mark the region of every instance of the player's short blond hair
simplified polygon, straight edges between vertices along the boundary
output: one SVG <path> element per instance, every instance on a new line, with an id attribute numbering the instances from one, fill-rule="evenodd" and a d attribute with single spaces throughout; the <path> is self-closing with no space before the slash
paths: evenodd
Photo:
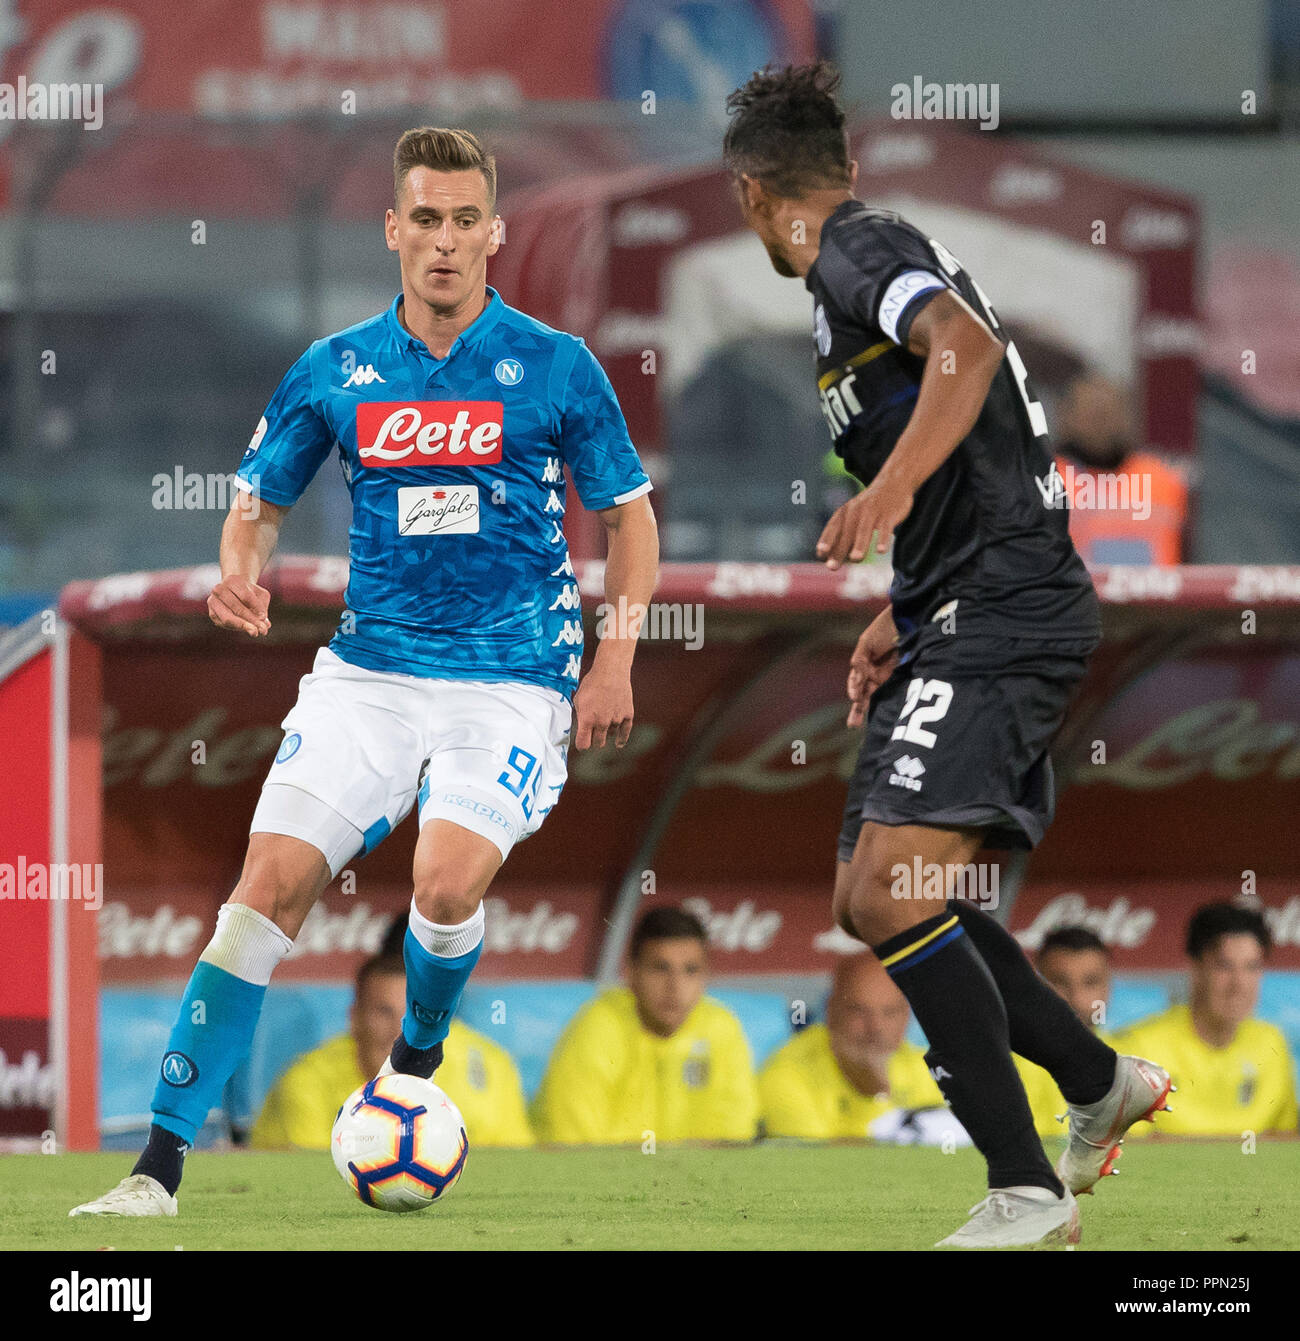
<path id="1" fill-rule="evenodd" d="M 475 135 L 466 130 L 429 127 L 408 129 L 398 140 L 394 154 L 394 186 L 395 198 L 399 197 L 402 185 L 410 171 L 417 166 L 443 172 L 477 170 L 481 172 L 487 185 L 489 210 L 496 205 L 496 167 L 494 158 Z"/>

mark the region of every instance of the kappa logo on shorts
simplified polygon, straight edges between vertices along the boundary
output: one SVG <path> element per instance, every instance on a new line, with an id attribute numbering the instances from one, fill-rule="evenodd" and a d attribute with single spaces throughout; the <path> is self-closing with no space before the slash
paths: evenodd
<path id="1" fill-rule="evenodd" d="M 925 766 L 921 761 L 912 756 L 904 754 L 896 760 L 888 780 L 890 785 L 900 786 L 912 791 L 919 792 L 922 788 L 920 777 L 925 771 Z"/>
<path id="2" fill-rule="evenodd" d="M 467 809 L 513 834 L 515 826 L 504 814 L 490 805 L 480 800 L 453 792 L 442 792 L 435 798 L 438 802 Z"/>

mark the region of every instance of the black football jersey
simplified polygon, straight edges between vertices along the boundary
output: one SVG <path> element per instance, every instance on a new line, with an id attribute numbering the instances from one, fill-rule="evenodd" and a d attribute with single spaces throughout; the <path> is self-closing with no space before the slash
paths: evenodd
<path id="1" fill-rule="evenodd" d="M 1099 627 L 1097 599 L 1087 572 L 1070 539 L 1063 487 L 1053 463 L 1045 419 L 1014 343 L 1010 343 L 973 430 L 916 493 L 911 511 L 894 534 L 892 604 L 895 621 L 904 633 L 951 610 L 960 631 L 1045 639 L 1096 635 Z M 869 485 L 894 447 L 916 404 L 925 360 L 906 349 L 910 325 L 929 299 L 945 289 L 959 294 L 1002 340 L 1006 339 L 984 294 L 946 249 L 895 214 L 850 199 L 836 209 L 822 227 L 819 256 L 804 280 L 813 297 L 819 395 L 836 451 L 854 476 Z"/>

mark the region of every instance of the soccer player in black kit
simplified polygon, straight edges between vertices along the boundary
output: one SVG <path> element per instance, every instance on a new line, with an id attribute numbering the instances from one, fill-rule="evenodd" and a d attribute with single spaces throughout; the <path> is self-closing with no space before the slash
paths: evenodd
<path id="1" fill-rule="evenodd" d="M 833 910 L 838 924 L 873 950 L 906 996 L 929 1043 L 927 1061 L 950 1106 L 987 1160 L 989 1193 L 941 1246 L 986 1247 L 1079 1241 L 1076 1198 L 1113 1168 L 1125 1130 L 1165 1105 L 1170 1076 L 1152 1062 L 1118 1055 L 1086 1028 L 1033 969 L 1010 933 L 969 901 L 898 896 L 895 868 L 944 871 L 950 881 L 984 846 L 1032 848 L 1052 819 L 1055 797 L 1048 748 L 1100 636 L 1099 601 L 1068 534 L 1042 408 L 985 295 L 946 249 L 897 215 L 859 202 L 833 70 L 821 64 L 758 72 L 729 98 L 724 152 L 745 222 L 761 239 L 778 274 L 802 278 L 812 296 L 819 393 L 837 453 L 865 488 L 831 516 L 816 551 L 831 570 L 893 546 L 891 602 L 862 636 L 849 663 L 850 725 L 867 724 L 840 835 Z M 1012 1051 L 1050 1071 L 1069 1104 L 1069 1146 L 1054 1171 L 1037 1136 Z"/>

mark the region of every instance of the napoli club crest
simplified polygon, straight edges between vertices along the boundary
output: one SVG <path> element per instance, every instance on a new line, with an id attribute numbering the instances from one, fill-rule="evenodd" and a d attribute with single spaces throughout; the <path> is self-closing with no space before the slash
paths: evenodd
<path id="1" fill-rule="evenodd" d="M 496 363 L 494 370 L 494 377 L 501 384 L 505 386 L 516 386 L 524 379 L 524 370 L 522 365 L 519 361 L 512 358 L 503 358 Z"/>

